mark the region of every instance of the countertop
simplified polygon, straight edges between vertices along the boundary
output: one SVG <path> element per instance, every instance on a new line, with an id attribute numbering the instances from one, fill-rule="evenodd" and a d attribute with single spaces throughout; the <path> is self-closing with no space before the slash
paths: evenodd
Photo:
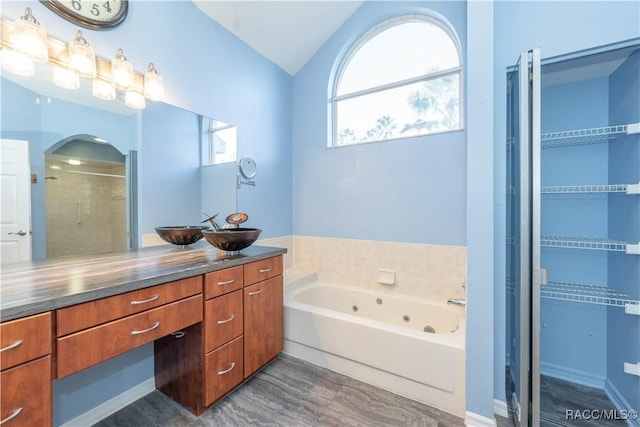
<path id="1" fill-rule="evenodd" d="M 251 246 L 233 255 L 225 254 L 202 241 L 185 248 L 169 245 L 165 245 L 107 254 L 75 257 L 64 257 L 43 261 L 3 265 L 0 276 L 0 321 L 6 321 L 119 294 L 151 286 L 202 274 L 284 254 L 287 249 L 261 246 Z"/>

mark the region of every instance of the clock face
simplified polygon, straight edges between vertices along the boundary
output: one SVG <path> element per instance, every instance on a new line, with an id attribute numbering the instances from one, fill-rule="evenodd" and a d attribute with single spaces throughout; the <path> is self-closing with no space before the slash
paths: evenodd
<path id="1" fill-rule="evenodd" d="M 57 14 L 70 21 L 86 28 L 95 29 L 106 29 L 111 28 L 121 23 L 126 16 L 128 9 L 128 0 L 41 0 L 42 3 Z"/>

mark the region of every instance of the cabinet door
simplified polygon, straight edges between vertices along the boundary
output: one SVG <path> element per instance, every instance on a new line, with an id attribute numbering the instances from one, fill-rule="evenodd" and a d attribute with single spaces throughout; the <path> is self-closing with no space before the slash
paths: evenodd
<path id="1" fill-rule="evenodd" d="M 229 294 L 206 301 L 204 309 L 205 335 L 205 354 L 243 334 L 242 296 L 242 291 L 238 290 Z"/>
<path id="2" fill-rule="evenodd" d="M 46 356 L 4 371 L 0 375 L 0 422 L 3 427 L 44 427 L 52 425 L 51 397 L 51 356 Z"/>
<path id="3" fill-rule="evenodd" d="M 245 379 L 255 372 L 276 356 L 283 349 L 283 280 L 281 275 L 244 288 L 244 342 L 245 346 L 244 367 L 244 373 Z"/>
<path id="4" fill-rule="evenodd" d="M 205 406 L 213 403 L 229 392 L 243 381 L 243 337 L 239 337 L 205 356 Z"/>
<path id="5" fill-rule="evenodd" d="M 0 325 L 0 369 L 4 370 L 22 363 L 51 353 L 52 343 L 52 317 L 50 312 L 44 313 L 12 321 L 4 322 Z"/>

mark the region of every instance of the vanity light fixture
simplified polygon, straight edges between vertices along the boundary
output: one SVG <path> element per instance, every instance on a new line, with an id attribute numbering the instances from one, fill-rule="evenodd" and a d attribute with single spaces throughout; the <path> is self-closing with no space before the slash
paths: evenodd
<path id="1" fill-rule="evenodd" d="M 34 61 L 41 60 L 53 67 L 54 84 L 69 89 L 79 89 L 81 76 L 91 79 L 93 96 L 105 100 L 116 100 L 118 90 L 124 92 L 125 104 L 131 108 L 140 109 L 145 108 L 145 98 L 156 101 L 163 101 L 165 94 L 163 78 L 156 69 L 153 63 L 149 64 L 146 73 L 136 72 L 124 55 L 123 49 L 118 49 L 115 58 L 111 60 L 97 56 L 80 31 L 76 31 L 73 41 L 66 43 L 47 36 L 45 31 L 33 16 L 31 8 L 27 7 L 24 16 L 15 21 L 0 18 L 0 65 L 2 69 L 21 76 L 34 76 L 37 70 Z M 35 103 L 39 103 L 38 97 Z"/>
<path id="2" fill-rule="evenodd" d="M 35 73 L 35 67 L 33 59 L 19 52 L 3 48 L 1 58 L 3 69 L 17 75 L 24 76 L 33 76 Z"/>
<path id="3" fill-rule="evenodd" d="M 88 44 L 81 31 L 77 30 L 73 41 L 69 42 L 68 47 L 68 55 L 69 67 L 85 77 L 94 78 L 96 77 L 96 58 L 94 49 Z"/>
<path id="4" fill-rule="evenodd" d="M 155 67 L 153 63 L 149 63 L 147 70 L 144 76 L 144 96 L 149 99 L 155 101 L 162 101 L 164 98 L 164 85 L 162 76 L 158 72 Z"/>
<path id="5" fill-rule="evenodd" d="M 31 8 L 27 7 L 25 10 L 25 15 L 21 17 L 14 22 L 14 27 L 10 37 L 10 41 L 14 50 L 30 57 L 36 60 L 43 61 L 47 61 L 49 57 L 48 54 L 47 35 L 45 30 L 33 16 Z"/>
<path id="6" fill-rule="evenodd" d="M 108 81 L 103 80 L 99 78 L 95 78 L 92 83 L 92 92 L 93 96 L 103 100 L 111 101 L 116 99 L 116 91 L 114 86 Z"/>
<path id="7" fill-rule="evenodd" d="M 79 89 L 80 85 L 79 73 L 72 69 L 64 67 L 53 66 L 53 82 L 58 86 L 66 89 L 75 90 Z"/>
<path id="8" fill-rule="evenodd" d="M 114 86 L 119 89 L 128 90 L 132 87 L 134 79 L 134 73 L 132 64 L 128 62 L 123 52 L 123 49 L 119 48 L 116 53 L 115 57 L 111 62 L 111 81 Z"/>
<path id="9" fill-rule="evenodd" d="M 142 93 L 135 90 L 129 90 L 131 91 L 126 91 L 125 96 L 125 104 L 130 107 L 136 109 L 144 109 L 146 105 L 145 102 L 145 98 Z"/>

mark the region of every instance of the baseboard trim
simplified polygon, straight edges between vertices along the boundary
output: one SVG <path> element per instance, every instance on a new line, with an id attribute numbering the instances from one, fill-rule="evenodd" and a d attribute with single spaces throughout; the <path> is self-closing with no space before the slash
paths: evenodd
<path id="1" fill-rule="evenodd" d="M 504 418 L 508 418 L 508 407 L 506 401 L 498 400 L 499 399 L 494 399 L 493 404 L 493 410 L 494 414 L 500 416 Z"/>
<path id="2" fill-rule="evenodd" d="M 496 425 L 495 419 L 488 418 L 468 411 L 465 414 L 465 425 L 469 427 L 495 427 Z"/>
<path id="3" fill-rule="evenodd" d="M 73 419 L 64 423 L 59 427 L 72 427 L 94 425 L 107 417 L 148 394 L 156 389 L 155 384 L 155 377 L 151 377 L 120 394 L 95 407 Z"/>
<path id="4" fill-rule="evenodd" d="M 582 371 L 569 368 L 564 366 L 543 362 L 540 364 L 541 374 L 544 375 L 560 379 L 581 385 L 594 388 L 603 389 L 605 385 L 605 377 L 595 375 Z"/>
<path id="5" fill-rule="evenodd" d="M 614 405 L 619 413 L 629 413 L 636 410 L 628 402 L 615 386 L 608 378 L 605 382 L 604 391 L 607 396 L 611 401 Z M 640 427 L 640 419 L 636 418 L 637 419 L 627 419 L 626 422 L 629 427 Z"/>

